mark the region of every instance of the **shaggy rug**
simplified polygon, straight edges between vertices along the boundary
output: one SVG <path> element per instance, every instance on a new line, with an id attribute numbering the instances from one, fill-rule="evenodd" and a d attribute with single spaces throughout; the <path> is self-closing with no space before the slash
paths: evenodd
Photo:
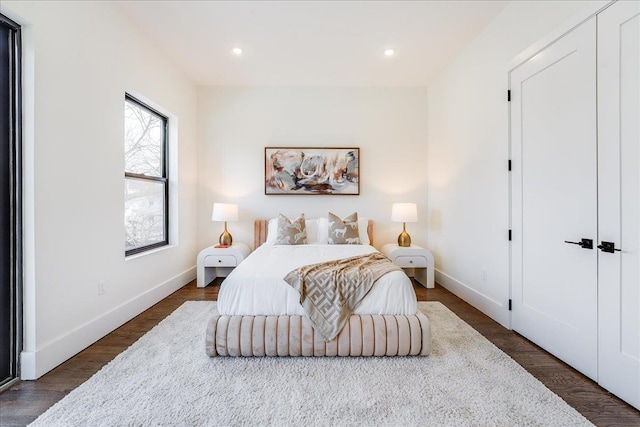
<path id="1" fill-rule="evenodd" d="M 38 418 L 32 426 L 234 426 L 257 425 L 337 426 L 341 425 L 394 426 L 430 425 L 475 426 L 570 426 L 591 425 L 587 420 L 491 343 L 440 303 L 434 302 L 419 303 L 419 307 L 429 318 L 432 325 L 433 349 L 430 357 L 350 358 L 208 358 L 204 350 L 204 334 L 207 320 L 215 310 L 215 302 L 187 302 L 89 379 Z"/>

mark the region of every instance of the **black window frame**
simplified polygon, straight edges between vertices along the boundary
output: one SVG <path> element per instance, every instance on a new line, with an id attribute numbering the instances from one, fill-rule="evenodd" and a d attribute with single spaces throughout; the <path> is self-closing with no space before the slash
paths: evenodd
<path id="1" fill-rule="evenodd" d="M 164 240 L 159 242 L 127 250 L 125 250 L 125 256 L 134 255 L 154 249 L 169 245 L 169 169 L 168 132 L 169 118 L 154 108 L 125 92 L 125 102 L 129 102 L 136 105 L 161 119 L 163 123 L 163 145 L 162 150 L 163 154 L 162 171 L 162 176 L 150 176 L 150 175 L 127 172 L 125 163 L 125 183 L 127 179 L 133 179 L 151 182 L 161 182 L 164 186 Z"/>
<path id="2" fill-rule="evenodd" d="M 0 391 L 5 390 L 19 380 L 21 368 L 20 359 L 23 343 L 23 295 L 22 291 L 23 285 L 23 206 L 22 191 L 23 187 L 22 154 L 22 39 L 21 26 L 5 15 L 0 13 L 0 22 L 14 32 L 9 41 L 11 51 L 10 68 L 10 118 L 9 122 L 10 142 L 9 152 L 10 186 L 10 257 L 10 349 L 10 378 L 0 378 Z"/>

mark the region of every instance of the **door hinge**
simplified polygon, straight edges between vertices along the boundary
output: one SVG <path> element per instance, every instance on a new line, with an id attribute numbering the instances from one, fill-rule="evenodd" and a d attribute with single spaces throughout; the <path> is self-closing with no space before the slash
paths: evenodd
<path id="1" fill-rule="evenodd" d="M 512 169 L 512 164 L 511 160 L 508 160 L 508 171 L 511 171 Z"/>
<path id="2" fill-rule="evenodd" d="M 507 101 L 510 102 L 511 100 L 511 91 L 509 90 L 507 90 Z"/>
<path id="3" fill-rule="evenodd" d="M 508 232 L 508 240 L 511 241 L 512 239 L 512 232 L 511 228 Z"/>
<path id="4" fill-rule="evenodd" d="M 508 304 L 508 310 L 511 311 L 512 311 L 512 301 L 513 300 L 509 299 Z"/>

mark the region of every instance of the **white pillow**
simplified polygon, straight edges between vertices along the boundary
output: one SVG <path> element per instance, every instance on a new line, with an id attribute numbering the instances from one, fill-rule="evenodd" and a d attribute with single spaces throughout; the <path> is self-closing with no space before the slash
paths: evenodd
<path id="1" fill-rule="evenodd" d="M 305 224 L 307 235 L 307 244 L 316 244 L 318 239 L 319 219 L 305 219 Z"/>
<path id="2" fill-rule="evenodd" d="M 319 221 L 321 220 L 315 219 L 306 219 L 305 224 L 307 235 L 307 244 L 313 244 L 318 243 L 318 237 Z M 271 218 L 268 223 L 267 238 L 264 244 L 275 244 L 277 237 L 278 222 L 278 218 Z M 325 245 L 326 243 L 326 235 L 328 232 L 325 235 Z M 326 217 L 325 220 L 326 223 Z"/>
<path id="3" fill-rule="evenodd" d="M 367 232 L 369 219 L 367 218 L 359 218 L 358 221 L 359 236 L 362 245 L 369 245 L 370 241 L 369 236 Z"/>
<path id="4" fill-rule="evenodd" d="M 274 244 L 277 239 L 278 218 L 271 218 L 268 223 L 267 238 L 265 242 L 265 244 Z"/>
<path id="5" fill-rule="evenodd" d="M 328 218 L 318 218 L 317 239 L 317 244 L 328 244 Z M 370 240 L 367 231 L 369 218 L 359 218 L 358 221 L 359 238 L 362 245 L 370 245 Z"/>
<path id="6" fill-rule="evenodd" d="M 320 244 L 328 244 L 328 218 L 324 217 L 325 218 L 319 218 L 318 221 L 319 221 L 318 226 L 317 243 Z"/>

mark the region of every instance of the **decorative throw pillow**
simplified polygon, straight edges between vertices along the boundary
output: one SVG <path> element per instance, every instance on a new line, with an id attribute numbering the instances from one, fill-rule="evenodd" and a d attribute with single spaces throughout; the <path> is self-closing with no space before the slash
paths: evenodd
<path id="1" fill-rule="evenodd" d="M 307 244 L 311 244 L 320 243 L 327 244 L 326 239 L 326 235 L 327 233 L 325 225 L 325 237 L 323 242 L 318 242 L 318 229 L 321 219 L 305 219 L 305 225 L 307 237 Z M 268 224 L 267 233 L 267 237 L 264 244 L 275 244 L 277 239 L 278 229 L 278 223 L 279 217 L 269 219 Z M 323 218 L 324 222 L 326 223 L 328 219 Z"/>
<path id="2" fill-rule="evenodd" d="M 329 211 L 328 218 L 328 244 L 361 244 L 359 233 L 357 212 L 350 215 L 343 220 Z"/>
<path id="3" fill-rule="evenodd" d="M 277 236 L 275 244 L 278 245 L 298 245 L 307 243 L 307 237 L 304 214 L 301 214 L 299 217 L 292 221 L 280 213 L 278 220 Z"/>

